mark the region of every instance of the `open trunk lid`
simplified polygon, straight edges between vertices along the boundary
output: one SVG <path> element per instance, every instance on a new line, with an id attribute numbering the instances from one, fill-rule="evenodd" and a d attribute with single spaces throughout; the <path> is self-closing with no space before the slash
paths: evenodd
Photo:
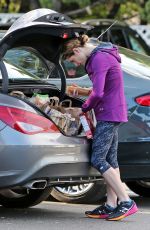
<path id="1" fill-rule="evenodd" d="M 83 34 L 92 28 L 90 26 L 78 24 L 73 21 L 68 17 L 53 10 L 47 9 L 41 8 L 43 9 L 37 9 L 29 12 L 25 14 L 15 21 L 3 38 L 0 43 L 0 67 L 2 74 L 2 89 L 3 93 L 8 93 L 8 77 L 7 70 L 3 62 L 3 58 L 7 50 L 17 47 L 27 46 L 32 48 L 38 51 L 44 57 L 48 60 L 56 64 L 62 69 L 61 74 L 61 80 L 65 82 L 65 73 L 64 72 L 59 63 L 61 50 L 62 45 L 65 40 L 66 39 L 79 36 L 79 34 Z"/>

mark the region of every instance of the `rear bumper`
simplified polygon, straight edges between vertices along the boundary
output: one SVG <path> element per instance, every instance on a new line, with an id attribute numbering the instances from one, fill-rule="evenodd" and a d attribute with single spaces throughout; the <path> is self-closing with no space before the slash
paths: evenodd
<path id="1" fill-rule="evenodd" d="M 47 134 L 43 133 L 38 135 L 27 136 L 23 134 L 13 132 L 10 140 L 6 139 L 5 141 L 5 133 L 3 131 L 3 142 L 0 147 L 0 188 L 14 187 L 20 185 L 22 186 L 28 182 L 33 180 L 40 179 L 46 179 L 49 181 L 54 180 L 60 178 L 65 178 L 70 180 L 71 177 L 76 178 L 85 177 L 87 178 L 96 176 L 100 177 L 100 173 L 94 169 L 90 165 L 90 143 L 84 138 L 66 137 L 59 133 L 51 134 L 53 133 Z M 7 132 L 6 137 L 8 137 Z M 11 135 L 11 132 L 8 134 Z"/>
<path id="2" fill-rule="evenodd" d="M 30 181 L 37 179 L 46 179 L 51 182 L 60 179 L 64 179 L 68 180 L 76 178 L 80 179 L 82 177 L 100 177 L 100 173 L 90 166 L 90 143 L 84 138 L 66 137 L 59 133 L 54 134 L 50 133 L 28 136 L 14 131 L 10 129 L 1 131 L 2 137 L 0 148 L 0 188 L 12 187 L 19 185 L 23 185 Z M 118 156 L 122 179 L 124 180 L 141 179 L 150 179 L 150 142 L 142 142 L 120 142 L 119 147 Z M 11 139 L 8 141 L 8 133 Z"/>
<path id="3" fill-rule="evenodd" d="M 95 181 L 100 179 L 101 181 L 101 176 L 99 172 L 93 168 L 87 163 L 83 162 L 85 163 L 71 163 L 65 164 L 67 163 L 57 164 L 52 164 L 41 167 L 37 167 L 35 171 L 33 173 L 33 169 L 31 167 L 28 171 L 26 170 L 18 170 L 0 171 L 0 188 L 8 188 L 18 186 L 23 186 L 35 180 L 47 180 L 48 184 L 51 185 L 69 184 L 76 183 L 87 183 Z"/>

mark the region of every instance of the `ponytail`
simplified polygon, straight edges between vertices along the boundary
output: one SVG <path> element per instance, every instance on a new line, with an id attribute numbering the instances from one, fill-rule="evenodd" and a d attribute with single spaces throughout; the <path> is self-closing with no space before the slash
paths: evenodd
<path id="1" fill-rule="evenodd" d="M 63 50 L 62 53 L 63 59 L 67 59 L 68 58 L 74 54 L 73 49 L 76 48 L 80 47 L 84 47 L 87 42 L 89 41 L 89 37 L 88 36 L 84 34 L 85 35 L 80 35 L 79 37 L 75 38 L 73 38 L 65 42 L 63 46 Z"/>

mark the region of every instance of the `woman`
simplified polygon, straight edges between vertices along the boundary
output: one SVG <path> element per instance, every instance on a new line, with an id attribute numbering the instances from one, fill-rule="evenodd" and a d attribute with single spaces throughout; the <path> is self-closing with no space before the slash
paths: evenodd
<path id="1" fill-rule="evenodd" d="M 70 39 L 64 44 L 63 51 L 63 58 L 73 63 L 78 66 L 82 64 L 85 68 L 93 85 L 93 89 L 89 91 L 90 94 L 88 98 L 82 106 L 82 111 L 85 112 L 94 109 L 97 122 L 93 140 L 92 149 L 91 164 L 101 173 L 106 183 L 107 191 L 107 198 L 106 203 L 91 211 L 87 211 L 85 214 L 89 217 L 94 218 L 102 218 L 110 221 L 115 220 L 120 220 L 134 213 L 138 210 L 134 201 L 130 199 L 121 180 L 117 158 L 118 138 L 118 128 L 121 122 L 127 122 L 127 113 L 123 83 L 123 77 L 120 62 L 121 64 L 121 59 L 119 55 L 117 47 L 110 43 L 101 43 L 97 45 L 90 43 L 87 35 L 83 35 L 76 38 Z M 76 94 L 78 88 L 75 86 Z"/>

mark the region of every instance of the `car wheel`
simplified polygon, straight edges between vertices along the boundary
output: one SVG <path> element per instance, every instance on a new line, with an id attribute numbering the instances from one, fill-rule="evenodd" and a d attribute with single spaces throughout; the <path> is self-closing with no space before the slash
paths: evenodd
<path id="1" fill-rule="evenodd" d="M 51 194 L 51 196 L 55 198 L 56 200 L 69 203 L 93 203 L 103 199 L 105 197 L 106 193 L 106 187 L 103 181 L 100 181 L 98 182 L 86 184 L 72 185 L 67 186 L 53 187 Z"/>
<path id="2" fill-rule="evenodd" d="M 36 205 L 43 201 L 48 197 L 50 192 L 51 192 L 51 188 L 46 188 L 43 190 L 39 189 L 35 190 L 22 189 L 18 188 L 20 189 L 9 189 L 1 190 L 0 193 L 0 204 L 5 207 L 8 208 L 28 208 L 28 207 Z"/>
<path id="3" fill-rule="evenodd" d="M 137 181 L 130 181 L 126 183 L 129 188 L 134 192 L 139 195 L 145 197 L 150 197 L 150 181 L 139 180 Z"/>

